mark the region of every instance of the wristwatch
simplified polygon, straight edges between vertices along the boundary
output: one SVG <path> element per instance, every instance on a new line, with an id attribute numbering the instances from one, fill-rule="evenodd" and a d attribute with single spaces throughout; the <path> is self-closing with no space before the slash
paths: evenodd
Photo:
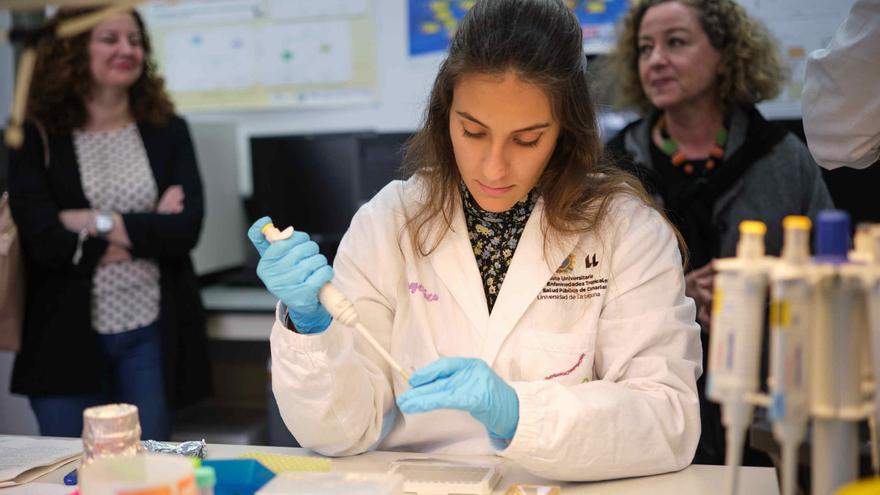
<path id="1" fill-rule="evenodd" d="M 112 231 L 114 226 L 114 220 L 111 212 L 103 211 L 96 211 L 94 214 L 94 225 L 96 234 L 101 237 L 104 237 Z"/>

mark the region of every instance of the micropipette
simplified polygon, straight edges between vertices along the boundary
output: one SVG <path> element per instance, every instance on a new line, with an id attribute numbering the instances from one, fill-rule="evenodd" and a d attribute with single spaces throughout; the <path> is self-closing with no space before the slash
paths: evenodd
<path id="1" fill-rule="evenodd" d="M 804 216 L 787 216 L 784 220 L 784 241 L 781 258 L 771 271 L 771 291 L 770 322 L 771 341 L 770 364 L 770 389 L 771 405 L 769 409 L 769 416 L 773 424 L 773 434 L 782 447 L 782 495 L 795 495 L 797 488 L 797 451 L 806 430 L 809 412 L 809 353 L 810 321 L 809 317 L 812 301 L 812 291 L 809 268 L 810 257 L 809 247 L 811 220 Z"/>
<path id="2" fill-rule="evenodd" d="M 718 271 L 714 286 L 710 349 L 707 385 L 707 396 L 722 406 L 722 422 L 726 429 L 727 494 L 734 495 L 737 491 L 738 466 L 741 462 L 746 431 L 753 412 L 753 404 L 749 402 L 748 396 L 759 392 L 759 363 L 762 341 L 764 296 L 767 285 L 767 268 L 764 259 L 764 236 L 767 228 L 762 222 L 745 221 L 740 224 L 740 237 L 737 247 L 736 257 L 714 260 L 713 265 Z"/>
<path id="3" fill-rule="evenodd" d="M 868 321 L 870 336 L 871 361 L 873 365 L 874 381 L 875 386 L 874 395 L 874 415 L 869 421 L 869 427 L 871 432 L 872 462 L 875 473 L 880 472 L 880 439 L 878 439 L 878 426 L 880 426 L 880 224 L 876 224 L 871 227 L 869 235 L 870 251 L 870 270 L 867 275 L 866 286 L 866 296 L 868 300 Z"/>
<path id="4" fill-rule="evenodd" d="M 810 368 L 810 413 L 812 417 L 811 442 L 811 488 L 814 494 L 834 493 L 841 487 L 858 478 L 859 469 L 858 448 L 858 422 L 865 418 L 861 392 L 861 371 L 859 341 L 860 324 L 864 321 L 859 313 L 865 309 L 858 295 L 861 283 L 854 276 L 865 268 L 848 260 L 849 240 L 849 214 L 838 210 L 826 210 L 819 213 L 816 224 L 816 250 L 812 269 L 815 274 L 813 311 L 811 317 Z"/>
<path id="5" fill-rule="evenodd" d="M 348 326 L 355 328 L 366 341 L 379 353 L 382 358 L 408 382 L 410 377 L 409 375 L 359 321 L 358 315 L 352 303 L 335 287 L 331 283 L 327 283 L 319 291 L 318 298 L 323 307 L 336 319 Z M 281 232 L 270 222 L 263 227 L 261 232 L 270 243 L 290 237 L 293 233 L 293 227 L 288 227 Z"/>

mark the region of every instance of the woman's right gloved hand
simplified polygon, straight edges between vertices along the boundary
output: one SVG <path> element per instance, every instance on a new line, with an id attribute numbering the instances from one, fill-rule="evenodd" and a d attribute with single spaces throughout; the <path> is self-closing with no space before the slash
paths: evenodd
<path id="1" fill-rule="evenodd" d="M 272 220 L 268 217 L 263 217 L 255 222 L 248 231 L 248 236 L 261 256 L 257 269 L 257 274 L 268 290 L 287 306 L 290 319 L 299 333 L 316 333 L 324 331 L 331 323 L 331 316 L 318 300 L 318 291 L 333 278 L 333 271 L 324 256 L 319 253 L 319 247 L 306 233 L 297 231 L 289 238 L 270 244 L 262 233 L 263 227 Z"/>

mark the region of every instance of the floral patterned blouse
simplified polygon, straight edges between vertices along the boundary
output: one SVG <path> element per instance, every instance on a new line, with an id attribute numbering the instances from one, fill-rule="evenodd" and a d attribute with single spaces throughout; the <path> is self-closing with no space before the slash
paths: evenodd
<path id="1" fill-rule="evenodd" d="M 496 213 L 483 210 L 472 197 L 463 183 L 461 189 L 466 222 L 472 247 L 482 278 L 489 312 L 491 312 L 523 230 L 537 200 L 537 193 L 533 190 L 523 199 L 506 211 Z"/>

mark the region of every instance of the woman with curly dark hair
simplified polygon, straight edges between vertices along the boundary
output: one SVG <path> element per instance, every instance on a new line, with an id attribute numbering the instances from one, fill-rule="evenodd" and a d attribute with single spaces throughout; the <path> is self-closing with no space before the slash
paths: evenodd
<path id="1" fill-rule="evenodd" d="M 747 219 L 760 220 L 767 224 L 766 246 L 768 254 L 779 255 L 782 241 L 782 218 L 787 215 L 815 216 L 819 211 L 833 206 L 819 170 L 804 144 L 780 125 L 766 121 L 753 105 L 778 94 L 786 72 L 766 29 L 733 0 L 646 0 L 635 3 L 624 20 L 607 76 L 613 81 L 619 106 L 640 109 L 645 117 L 626 127 L 608 144 L 608 152 L 619 162 L 633 169 L 682 233 L 691 259 L 686 274 L 687 294 L 697 302 L 697 318 L 702 327 L 705 366 L 714 273 L 710 261 L 716 257 L 734 256 L 740 222 Z M 717 405 L 702 400 L 703 434 L 696 462 L 723 462 L 723 433 L 717 415 Z"/>
<path id="2" fill-rule="evenodd" d="M 10 154 L 9 187 L 11 210 L 20 232 L 26 263 L 26 305 L 22 348 L 14 364 L 11 391 L 28 396 L 43 436 L 80 436 L 83 408 L 109 402 L 126 402 L 138 406 L 144 438 L 167 439 L 170 432 L 169 407 L 202 398 L 210 391 L 203 312 L 189 253 L 198 240 L 203 214 L 202 188 L 187 124 L 177 116 L 152 63 L 149 39 L 140 16 L 133 11 L 109 17 L 89 31 L 73 38 L 40 42 L 31 92 L 24 147 Z M 61 9 L 51 23 L 67 19 L 95 9 Z"/>

